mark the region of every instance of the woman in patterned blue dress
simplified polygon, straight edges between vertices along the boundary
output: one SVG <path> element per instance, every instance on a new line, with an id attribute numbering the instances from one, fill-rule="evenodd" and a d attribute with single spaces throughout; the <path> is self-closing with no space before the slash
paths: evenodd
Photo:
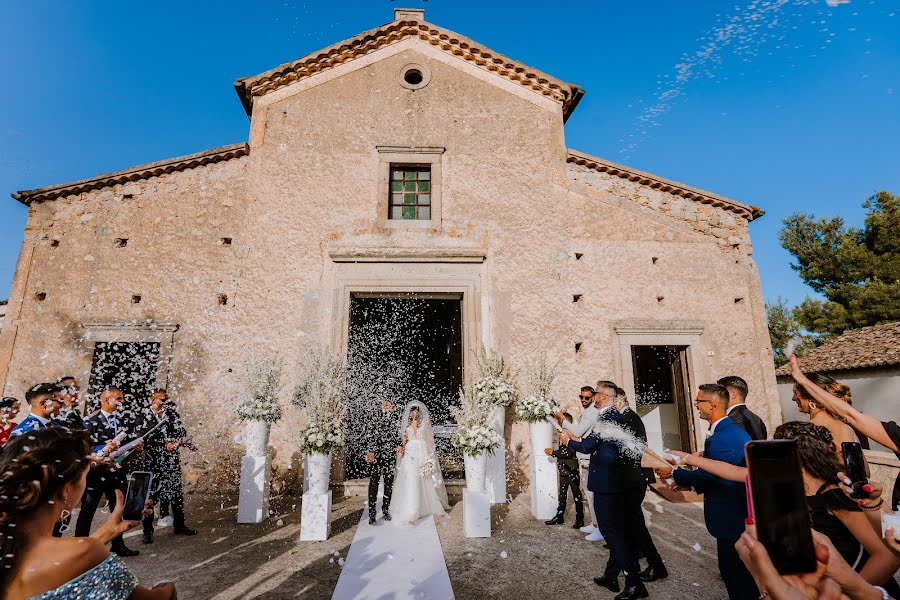
<path id="1" fill-rule="evenodd" d="M 44 600 L 167 600 L 176 598 L 174 584 L 161 584 L 151 589 L 140 585 L 121 559 L 109 553 L 105 544 L 114 537 L 139 524 L 122 520 L 123 498 L 119 496 L 116 508 L 105 523 L 89 537 L 54 538 L 52 534 L 54 525 L 78 505 L 85 488 L 90 462 L 90 441 L 86 433 L 58 428 L 43 428 L 9 441 L 0 454 L 0 591 L 1 600 L 39 599 Z"/>

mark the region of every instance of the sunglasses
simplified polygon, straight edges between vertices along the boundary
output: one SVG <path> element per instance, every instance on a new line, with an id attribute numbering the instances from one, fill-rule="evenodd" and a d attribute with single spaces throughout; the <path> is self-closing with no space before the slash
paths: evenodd
<path id="1" fill-rule="evenodd" d="M 593 396 L 589 395 L 579 395 L 579 398 L 583 400 L 588 400 L 592 399 Z"/>
<path id="2" fill-rule="evenodd" d="M 702 400 L 698 398 L 697 398 L 692 401 L 695 403 L 708 403 L 712 401 L 710 400 L 706 400 L 704 399 Z"/>

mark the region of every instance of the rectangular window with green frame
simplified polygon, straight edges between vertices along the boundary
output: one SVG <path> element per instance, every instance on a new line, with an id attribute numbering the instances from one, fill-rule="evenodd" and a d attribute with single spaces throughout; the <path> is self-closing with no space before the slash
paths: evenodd
<path id="1" fill-rule="evenodd" d="M 392 164 L 390 172 L 389 209 L 389 219 L 402 220 L 431 220 L 431 184 L 431 166 L 418 164 L 408 165 Z"/>

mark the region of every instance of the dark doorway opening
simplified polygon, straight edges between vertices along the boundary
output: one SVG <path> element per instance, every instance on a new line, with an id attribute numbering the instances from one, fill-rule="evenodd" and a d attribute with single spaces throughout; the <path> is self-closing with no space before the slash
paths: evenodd
<path id="1" fill-rule="evenodd" d="M 156 342 L 99 342 L 95 344 L 90 379 L 87 410 L 92 411 L 99 407 L 99 394 L 109 386 L 116 386 L 122 391 L 126 405 L 125 410 L 137 410 L 146 406 L 150 393 L 155 386 L 156 376 L 160 354 L 160 344 Z"/>
<path id="2" fill-rule="evenodd" d="M 647 429 L 649 445 L 656 450 L 667 449 L 676 449 L 687 452 L 696 451 L 694 431 L 693 410 L 690 393 L 691 385 L 689 378 L 686 346 L 632 346 L 632 359 L 637 411 L 644 421 Z"/>
<path id="3" fill-rule="evenodd" d="M 448 434 L 454 422 L 450 409 L 459 405 L 459 389 L 462 384 L 462 359 L 461 296 L 385 295 L 360 295 L 351 297 L 348 354 L 349 401 L 345 461 L 345 479 L 353 479 L 368 476 L 368 469 L 364 459 L 367 427 L 380 407 L 380 398 L 385 397 L 393 402 L 399 413 L 409 401 L 417 400 L 426 405 L 432 415 L 437 447 L 445 477 L 454 478 L 456 472 L 461 470 L 461 458 L 450 446 Z"/>

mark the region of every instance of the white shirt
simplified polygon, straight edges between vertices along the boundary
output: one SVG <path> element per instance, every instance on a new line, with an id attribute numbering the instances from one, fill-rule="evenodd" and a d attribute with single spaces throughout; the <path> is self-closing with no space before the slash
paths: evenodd
<path id="1" fill-rule="evenodd" d="M 30 417 L 31 416 L 38 420 L 43 426 L 47 426 L 51 419 L 47 418 L 44 418 L 34 413 L 30 413 Z"/>
<path id="2" fill-rule="evenodd" d="M 600 414 L 600 410 L 592 403 L 582 412 L 578 419 L 577 423 L 571 423 L 564 420 L 562 426 L 575 436 L 581 438 L 590 431 L 595 425 Z M 591 455 L 578 452 L 576 454 L 578 459 L 589 459 Z"/>
<path id="3" fill-rule="evenodd" d="M 740 406 L 745 406 L 745 403 L 738 403 L 733 406 L 729 407 L 726 412 L 726 415 L 730 415 L 731 412 L 735 409 Z"/>
<path id="4" fill-rule="evenodd" d="M 117 419 L 113 413 L 109 413 L 102 409 L 101 408 L 100 412 L 103 416 L 106 424 L 108 427 L 112 427 L 117 430 L 119 425 Z"/>

